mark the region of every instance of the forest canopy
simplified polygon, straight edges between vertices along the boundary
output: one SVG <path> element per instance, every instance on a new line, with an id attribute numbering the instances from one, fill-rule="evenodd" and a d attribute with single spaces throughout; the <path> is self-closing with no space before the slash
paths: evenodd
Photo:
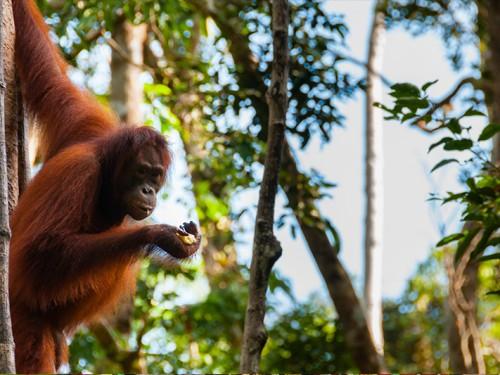
<path id="1" fill-rule="evenodd" d="M 113 110 L 124 124 L 151 126 L 165 136 L 172 150 L 173 163 L 157 209 L 147 224 L 182 222 L 185 217 L 194 217 L 202 233 L 201 251 L 189 261 L 167 268 L 148 259 L 141 263 L 135 296 L 122 302 L 115 313 L 101 321 L 78 328 L 68 339 L 70 355 L 63 371 L 102 373 L 238 373 L 248 345 L 249 303 L 258 287 L 267 299 L 260 304 L 267 333 L 259 336 L 264 345 L 257 368 L 262 372 L 429 372 L 496 373 L 500 372 L 500 7 L 496 0 L 454 1 L 380 0 L 349 3 L 337 0 L 288 0 L 287 24 L 278 28 L 276 0 L 182 0 L 94 1 L 38 0 L 37 4 L 51 30 L 50 36 L 69 64 L 68 77 L 80 88 L 89 90 L 105 106 Z M 41 168 L 38 148 L 29 147 L 32 176 Z M 33 119 L 26 118 L 30 141 L 38 141 Z M 275 246 L 269 263 L 251 263 Z M 263 286 L 254 280 L 264 269 L 270 273 Z M 19 178 L 7 167 L 9 183 Z M 269 166 L 273 154 L 278 158 L 274 171 Z M 4 55 L 4 70 L 14 62 Z M 269 223 L 263 224 L 267 204 Z"/>

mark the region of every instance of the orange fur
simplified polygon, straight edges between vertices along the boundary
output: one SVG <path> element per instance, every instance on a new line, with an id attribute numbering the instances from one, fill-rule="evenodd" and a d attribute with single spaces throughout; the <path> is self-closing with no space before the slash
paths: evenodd
<path id="1" fill-rule="evenodd" d="M 87 93 L 75 87 L 66 76 L 66 65 L 55 46 L 51 43 L 45 23 L 33 0 L 13 0 L 16 31 L 16 65 L 21 81 L 24 99 L 28 108 L 38 119 L 42 140 L 44 165 L 23 194 L 11 220 L 12 236 L 10 252 L 10 300 L 16 351 L 17 372 L 55 372 L 67 350 L 64 337 L 82 323 L 87 323 L 110 311 L 123 296 L 134 292 L 136 263 L 144 253 L 142 247 L 152 240 L 147 227 L 128 228 L 124 223 L 124 214 L 118 200 L 119 178 L 129 163 L 143 147 L 153 146 L 167 169 L 170 161 L 167 145 L 162 136 L 150 128 L 119 127 L 116 118 Z"/>

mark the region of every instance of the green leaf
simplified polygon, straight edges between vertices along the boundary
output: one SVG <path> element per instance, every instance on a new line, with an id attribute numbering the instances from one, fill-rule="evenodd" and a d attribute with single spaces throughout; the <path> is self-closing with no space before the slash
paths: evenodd
<path id="1" fill-rule="evenodd" d="M 400 122 L 401 121 L 403 123 L 417 116 L 416 115 L 416 114 L 411 112 L 406 114 L 401 118 Z"/>
<path id="2" fill-rule="evenodd" d="M 446 123 L 446 127 L 452 132 L 456 134 L 460 134 L 462 130 L 462 128 L 460 124 L 458 119 L 454 118 L 452 119 Z"/>
<path id="3" fill-rule="evenodd" d="M 423 99 L 416 97 L 408 97 L 404 96 L 397 99 L 397 105 L 410 109 L 410 111 L 415 112 L 419 109 L 424 109 L 428 107 L 429 103 L 427 99 Z"/>
<path id="4" fill-rule="evenodd" d="M 436 80 L 428 82 L 423 85 L 421 89 L 423 91 L 425 91 L 431 86 L 438 82 L 437 78 Z"/>
<path id="5" fill-rule="evenodd" d="M 462 233 L 456 233 L 447 236 L 440 240 L 436 245 L 438 247 L 442 246 L 454 241 L 461 239 L 465 235 Z"/>
<path id="6" fill-rule="evenodd" d="M 167 96 L 171 94 L 171 90 L 168 86 L 161 84 L 150 84 L 146 83 L 145 85 L 144 83 L 144 90 L 148 93 L 153 94 L 159 96 Z"/>
<path id="7" fill-rule="evenodd" d="M 442 160 L 438 163 L 432 168 L 431 173 L 445 165 L 456 162 L 456 163 L 460 162 L 456 159 L 446 159 Z"/>
<path id="8" fill-rule="evenodd" d="M 470 230 L 465 231 L 465 235 L 462 240 L 458 244 L 454 259 L 455 264 L 458 263 L 459 259 L 461 258 L 467 249 L 473 239 L 481 229 L 478 225 Z"/>
<path id="9" fill-rule="evenodd" d="M 468 187 L 469 187 L 471 191 L 473 191 L 477 189 L 476 183 L 474 179 L 475 178 L 469 177 L 471 178 L 467 178 L 466 183 Z"/>
<path id="10" fill-rule="evenodd" d="M 493 260 L 500 260 L 500 253 L 496 253 L 494 254 L 488 255 L 478 258 L 478 261 L 481 262 Z"/>
<path id="11" fill-rule="evenodd" d="M 499 246 L 500 244 L 500 236 L 498 237 L 494 237 L 489 240 L 487 244 L 488 248 L 490 246 Z"/>
<path id="12" fill-rule="evenodd" d="M 434 143 L 429 147 L 428 152 L 432 151 L 435 148 L 441 145 L 442 144 L 446 143 L 453 140 L 451 137 L 445 137 L 443 138 L 437 142 Z"/>
<path id="13" fill-rule="evenodd" d="M 444 149 L 448 151 L 456 150 L 457 151 L 461 151 L 466 150 L 472 148 L 473 144 L 472 140 L 468 139 L 461 139 L 457 140 L 453 140 L 449 141 L 444 145 Z"/>
<path id="14" fill-rule="evenodd" d="M 496 133 L 500 132 L 500 124 L 490 124 L 486 126 L 481 133 L 481 134 L 478 139 L 479 141 L 483 141 L 492 138 Z"/>
<path id="15" fill-rule="evenodd" d="M 500 296 L 500 290 L 494 290 L 496 291 L 491 291 L 486 293 L 486 295 L 491 295 Z"/>
<path id="16" fill-rule="evenodd" d="M 449 202 L 458 200 L 462 199 L 467 196 L 467 192 L 457 193 L 450 193 L 449 191 L 448 196 L 448 197 L 443 200 L 443 204 L 449 203 Z"/>
<path id="17" fill-rule="evenodd" d="M 486 116 L 485 114 L 480 111 L 476 110 L 471 107 L 464 113 L 462 117 L 482 116 Z"/>
<path id="18" fill-rule="evenodd" d="M 418 87 L 410 83 L 399 83 L 392 85 L 391 88 L 393 91 L 391 95 L 398 98 L 399 97 L 419 97 L 420 95 L 420 91 Z"/>

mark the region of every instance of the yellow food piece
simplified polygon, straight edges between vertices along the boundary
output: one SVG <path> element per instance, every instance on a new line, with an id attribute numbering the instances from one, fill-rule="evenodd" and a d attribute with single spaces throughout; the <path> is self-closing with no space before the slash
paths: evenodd
<path id="1" fill-rule="evenodd" d="M 196 240 L 195 236 L 194 236 L 190 234 L 186 235 L 179 234 L 181 233 L 176 233 L 176 234 L 184 244 L 189 245 L 195 244 Z"/>

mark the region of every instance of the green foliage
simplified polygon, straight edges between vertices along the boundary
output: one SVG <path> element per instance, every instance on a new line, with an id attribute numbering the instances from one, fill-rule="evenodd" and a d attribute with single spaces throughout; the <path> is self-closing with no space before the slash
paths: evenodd
<path id="1" fill-rule="evenodd" d="M 344 39 L 348 29 L 341 16 L 327 13 L 323 9 L 323 1 L 294 0 L 290 2 L 291 15 L 290 48 L 290 94 L 287 126 L 289 132 L 298 138 L 302 147 L 307 146 L 312 137 L 319 135 L 324 142 L 329 140 L 333 127 L 343 125 L 344 118 L 337 108 L 339 102 L 352 96 L 359 87 L 358 81 L 342 69 L 343 56 L 339 51 L 344 51 Z M 216 84 L 217 96 L 212 102 L 214 113 L 220 114 L 227 113 L 228 108 L 237 113 L 245 109 L 255 108 L 256 112 L 251 121 L 251 132 L 265 141 L 267 122 L 267 108 L 263 108 L 265 104 L 265 99 L 258 82 L 237 64 L 242 64 L 237 53 L 245 54 L 239 50 L 233 57 L 234 64 L 214 69 L 211 75 Z M 266 2 L 239 2 L 223 10 L 226 19 L 234 19 L 233 23 L 246 39 L 245 46 L 249 48 L 252 54 L 252 60 L 257 61 L 256 67 L 258 74 L 267 83 L 270 78 L 271 49 L 269 9 Z M 229 38 L 228 34 L 221 37 Z"/>
<path id="2" fill-rule="evenodd" d="M 415 272 L 408 282 L 402 296 L 395 300 L 384 301 L 383 311 L 384 315 L 383 319 L 385 343 L 385 359 L 389 370 L 408 373 L 425 372 L 449 372 L 448 332 L 449 316 L 447 301 L 448 288 L 443 263 L 449 249 L 442 248 L 433 251 L 429 257 L 423 263 L 419 264 Z M 500 338 L 500 305 L 492 298 L 480 298 L 478 302 L 478 319 L 482 340 L 485 347 L 490 347 L 490 342 L 497 342 Z M 497 284 L 499 268 L 490 263 L 484 263 L 479 268 L 478 294 L 483 295 Z M 487 368 L 487 373 L 498 373 L 500 367 L 493 351 L 485 352 L 484 358 Z"/>
<path id="3" fill-rule="evenodd" d="M 347 372 L 356 368 L 346 348 L 346 344 L 341 331 L 338 327 L 338 321 L 332 319 L 334 312 L 320 300 L 313 298 L 307 302 L 296 306 L 273 323 L 269 331 L 269 340 L 263 353 L 262 370 L 266 373 L 322 373 Z"/>
<path id="4" fill-rule="evenodd" d="M 470 136 L 470 128 L 464 124 L 469 116 L 485 116 L 481 111 L 470 108 L 459 117 L 447 117 L 444 113 L 440 118 L 435 114 L 436 110 L 428 98 L 426 91 L 434 82 L 430 82 L 420 88 L 408 83 L 392 85 L 390 94 L 394 99 L 394 106 L 390 108 L 380 104 L 376 104 L 389 114 L 388 118 L 413 125 L 426 126 L 433 121 L 438 122 L 438 128 L 448 134 L 429 147 L 429 152 L 441 146 L 447 151 L 466 151 L 472 157 L 461 164 L 465 166 L 479 165 L 480 169 L 475 176 L 469 177 L 466 181 L 467 190 L 457 193 L 450 193 L 445 197 L 441 198 L 443 203 L 456 202 L 463 206 L 462 221 L 474 222 L 474 229 L 468 231 L 447 236 L 440 241 L 436 246 L 442 246 L 458 240 L 456 260 L 461 257 L 476 235 L 480 238 L 470 256 L 475 259 L 484 253 L 496 240 L 500 226 L 500 166 L 491 163 L 484 154 L 483 142 L 487 141 L 500 131 L 500 126 L 496 124 L 489 124 L 483 130 L 477 141 L 473 141 Z M 432 171 L 452 163 L 458 162 L 458 159 L 443 159 L 433 167 Z"/>
<path id="5" fill-rule="evenodd" d="M 447 352 L 447 316 L 445 311 L 447 293 L 445 277 L 442 264 L 443 252 L 437 251 L 423 263 L 419 265 L 416 271 L 409 281 L 402 297 L 392 301 L 384 301 L 383 310 L 383 320 L 385 343 L 385 357 L 388 368 L 393 371 L 416 372 L 423 371 L 436 372 L 447 371 L 448 367 Z"/>
<path id="6" fill-rule="evenodd" d="M 129 351 L 140 350 L 145 361 L 148 373 L 225 373 L 236 372 L 238 368 L 247 295 L 247 282 L 238 278 L 229 279 L 224 287 L 211 290 L 194 302 L 183 303 L 183 294 L 196 292 L 185 279 L 193 279 L 195 283 L 200 281 L 200 271 L 196 266 L 181 272 L 168 272 L 154 266 L 144 265 L 141 270 L 131 323 L 132 335 L 123 334 L 111 328 L 113 337 L 119 347 Z M 273 272 L 270 283 L 270 295 L 285 293 L 293 304 L 289 311 L 283 311 L 282 299 L 270 298 L 268 308 L 272 317 L 269 330 L 270 339 L 264 352 L 262 365 L 266 372 L 276 371 L 309 372 L 351 370 L 355 368 L 336 320 L 332 319 L 335 313 L 320 300 L 312 299 L 303 303 L 296 303 L 288 281 Z M 85 329 L 76 333 L 71 344 L 71 368 L 73 372 L 91 371 L 96 372 L 122 372 L 123 354 L 110 356 L 108 351 Z M 248 275 L 248 270 L 243 269 L 242 275 Z"/>
<path id="7" fill-rule="evenodd" d="M 479 141 L 482 141 L 487 140 L 491 138 L 496 134 L 500 132 L 500 125 L 498 124 L 488 124 L 483 130 L 479 138 Z"/>

